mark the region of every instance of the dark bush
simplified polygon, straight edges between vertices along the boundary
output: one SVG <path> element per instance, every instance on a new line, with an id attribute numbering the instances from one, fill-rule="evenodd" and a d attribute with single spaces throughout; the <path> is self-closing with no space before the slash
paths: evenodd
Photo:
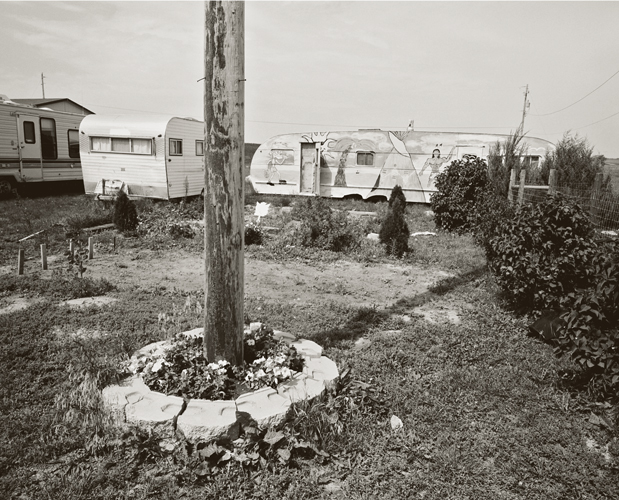
<path id="1" fill-rule="evenodd" d="M 122 232 L 134 231 L 138 225 L 138 216 L 135 204 L 127 195 L 124 191 L 120 190 L 115 200 L 113 221 L 117 229 Z"/>
<path id="2" fill-rule="evenodd" d="M 448 165 L 445 170 L 437 175 L 435 181 L 437 191 L 431 195 L 431 206 L 434 213 L 434 219 L 438 228 L 451 232 L 464 233 L 472 227 L 471 215 L 474 211 L 476 205 L 488 189 L 487 166 L 485 160 L 479 158 L 455 160 Z"/>
<path id="3" fill-rule="evenodd" d="M 393 189 L 389 201 L 389 208 L 386 216 L 381 225 L 379 233 L 379 241 L 385 245 L 386 253 L 401 258 L 404 253 L 408 251 L 409 229 L 404 217 L 406 206 L 406 200 L 401 187 L 397 184 Z"/>
<path id="4" fill-rule="evenodd" d="M 262 245 L 263 241 L 263 233 L 260 227 L 256 224 L 246 224 L 244 232 L 244 239 L 245 245 Z"/>
<path id="5" fill-rule="evenodd" d="M 489 266 L 508 299 L 516 306 L 534 310 L 553 309 L 559 306 L 562 297 L 580 288 L 586 288 L 591 285 L 592 274 L 591 263 L 596 251 L 596 245 L 592 238 L 593 226 L 579 205 L 568 204 L 562 195 L 556 195 L 537 205 L 526 205 L 515 211 L 512 217 L 504 219 L 497 225 L 487 243 L 486 254 Z"/>
<path id="6" fill-rule="evenodd" d="M 348 224 L 347 213 L 343 211 L 339 212 L 332 211 L 322 198 L 313 198 L 309 197 L 303 202 L 299 203 L 293 208 L 292 217 L 300 221 L 300 226 L 296 233 L 297 243 L 303 246 L 335 251 L 343 251 L 355 245 L 358 241 Z"/>

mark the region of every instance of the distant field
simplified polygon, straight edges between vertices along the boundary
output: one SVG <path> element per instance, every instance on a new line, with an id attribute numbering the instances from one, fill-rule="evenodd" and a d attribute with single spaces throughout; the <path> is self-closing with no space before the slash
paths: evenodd
<path id="1" fill-rule="evenodd" d="M 619 193 L 619 159 L 606 159 L 605 166 L 605 170 L 610 174 L 612 181 L 613 190 L 615 193 Z"/>

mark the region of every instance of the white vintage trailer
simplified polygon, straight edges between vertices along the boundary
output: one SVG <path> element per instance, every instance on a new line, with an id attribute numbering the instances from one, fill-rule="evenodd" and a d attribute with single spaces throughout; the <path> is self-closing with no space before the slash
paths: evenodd
<path id="1" fill-rule="evenodd" d="M 408 202 L 429 203 L 431 193 L 435 192 L 434 178 L 453 160 L 474 156 L 486 159 L 492 146 L 507 139 L 506 135 L 449 132 L 399 131 L 385 131 L 378 129 L 354 131 L 300 133 L 281 135 L 272 138 L 258 148 L 253 157 L 248 178 L 255 192 L 268 194 L 310 195 L 336 198 L 355 197 L 364 199 L 389 197 L 392 189 L 396 184 L 401 186 Z M 523 141 L 527 147 L 527 159 L 533 163 L 539 163 L 542 157 L 555 147 L 549 142 L 541 139 L 526 137 Z"/>
<path id="2" fill-rule="evenodd" d="M 0 95 L 0 193 L 14 188 L 21 183 L 35 183 L 57 181 L 78 181 L 82 179 L 79 144 L 79 124 L 84 119 L 84 115 L 63 112 L 14 103 L 4 95 Z"/>
<path id="3" fill-rule="evenodd" d="M 80 124 L 80 150 L 82 162 L 84 185 L 86 194 L 94 194 L 103 199 L 114 195 L 118 189 L 122 189 L 132 198 L 144 197 L 169 200 L 202 194 L 204 186 L 204 123 L 191 118 L 183 118 L 164 115 L 134 116 L 126 115 L 89 115 Z"/>

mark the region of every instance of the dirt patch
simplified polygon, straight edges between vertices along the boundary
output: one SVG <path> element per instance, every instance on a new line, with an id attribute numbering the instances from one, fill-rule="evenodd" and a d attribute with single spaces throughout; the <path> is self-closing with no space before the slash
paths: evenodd
<path id="1" fill-rule="evenodd" d="M 351 305 L 385 307 L 404 297 L 409 297 L 427 291 L 428 287 L 451 274 L 442 271 L 407 265 L 384 264 L 372 265 L 344 261 L 313 265 L 297 261 L 275 262 L 257 260 L 245 257 L 245 294 L 249 297 L 259 297 L 282 303 L 309 302 L 327 299 Z M 103 254 L 87 264 L 87 275 L 96 278 L 105 278 L 120 287 L 136 285 L 144 289 L 163 288 L 194 292 L 203 289 L 205 277 L 204 261 L 201 256 L 179 251 L 173 258 L 169 255 L 140 251 L 139 253 L 123 255 Z"/>

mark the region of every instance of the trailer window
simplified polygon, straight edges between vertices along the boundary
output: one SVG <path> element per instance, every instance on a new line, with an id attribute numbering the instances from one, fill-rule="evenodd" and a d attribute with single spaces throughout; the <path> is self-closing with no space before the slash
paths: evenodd
<path id="1" fill-rule="evenodd" d="M 41 140 L 41 144 L 42 158 L 44 159 L 53 160 L 58 158 L 57 150 L 57 141 L 55 120 L 50 118 L 40 118 Z"/>
<path id="2" fill-rule="evenodd" d="M 199 156 L 204 156 L 204 141 L 202 140 L 196 140 L 196 155 Z"/>
<path id="3" fill-rule="evenodd" d="M 152 154 L 152 139 L 130 139 L 131 145 L 131 153 L 140 154 Z"/>
<path id="4" fill-rule="evenodd" d="M 69 158 L 80 158 L 79 149 L 79 134 L 78 130 L 68 130 L 68 142 Z"/>
<path id="5" fill-rule="evenodd" d="M 99 152 L 107 152 L 111 151 L 111 139 L 108 137 L 91 137 L 91 151 Z"/>
<path id="6" fill-rule="evenodd" d="M 24 139 L 25 143 L 30 144 L 34 144 L 36 141 L 35 130 L 35 126 L 34 122 L 30 121 L 24 121 L 23 123 L 24 135 Z"/>
<path id="7" fill-rule="evenodd" d="M 130 152 L 130 140 L 127 138 L 111 138 L 111 148 L 112 152 L 120 152 L 124 153 L 126 152 Z"/>
<path id="8" fill-rule="evenodd" d="M 183 154 L 182 143 L 182 139 L 170 139 L 169 155 L 175 155 L 180 156 Z"/>
<path id="9" fill-rule="evenodd" d="M 373 166 L 374 164 L 374 153 L 368 152 L 361 152 L 357 153 L 357 165 L 369 166 Z"/>

